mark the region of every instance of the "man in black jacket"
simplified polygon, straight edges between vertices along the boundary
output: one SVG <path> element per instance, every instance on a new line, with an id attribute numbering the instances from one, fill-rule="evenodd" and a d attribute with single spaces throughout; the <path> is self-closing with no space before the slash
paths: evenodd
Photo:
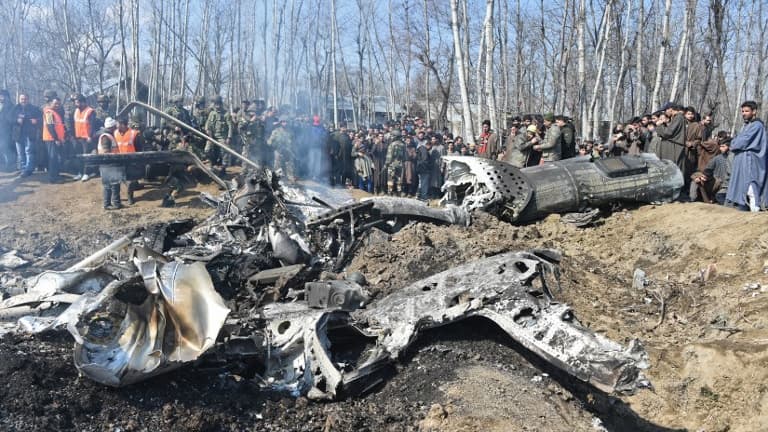
<path id="1" fill-rule="evenodd" d="M 419 145 L 417 149 L 416 172 L 419 179 L 419 187 L 418 198 L 425 201 L 429 199 L 429 193 L 431 174 L 434 168 L 434 162 L 432 154 L 432 144 L 430 140 L 427 140 L 423 145 Z"/>
<path id="2" fill-rule="evenodd" d="M 13 134 L 16 143 L 17 157 L 17 167 L 21 172 L 21 177 L 31 175 L 37 165 L 36 151 L 42 128 L 42 111 L 37 107 L 29 103 L 28 96 L 23 93 L 19 95 L 19 103 L 15 106 L 14 113 L 15 122 Z"/>

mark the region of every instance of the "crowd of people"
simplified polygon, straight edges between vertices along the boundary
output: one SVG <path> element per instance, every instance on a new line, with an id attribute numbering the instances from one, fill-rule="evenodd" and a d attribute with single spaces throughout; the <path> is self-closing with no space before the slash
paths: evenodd
<path id="1" fill-rule="evenodd" d="M 480 135 L 469 141 L 446 130 L 435 130 L 421 118 L 408 116 L 363 128 L 352 129 L 342 122 L 337 129 L 326 129 L 320 116 L 287 118 L 261 101 L 243 100 L 238 107 L 225 108 L 221 96 L 196 99 L 188 110 L 181 95 L 173 97 L 165 114 L 227 146 L 232 152 L 227 151 L 174 122 L 165 120 L 157 128 L 145 127 L 139 118 L 114 118 L 109 97 L 98 95 L 96 107 L 90 107 L 84 95 L 72 94 L 64 104 L 54 91 L 45 91 L 45 103 L 42 110 L 31 104 L 26 94 L 19 95 L 17 104 L 13 104 L 7 91 L 0 91 L 0 170 L 17 172 L 20 180 L 37 170 L 46 171 L 50 182 L 62 182 L 61 171 L 71 173 L 74 180 L 86 181 L 94 176 L 75 155 L 94 152 L 130 152 L 146 150 L 189 150 L 224 175 L 230 166 L 243 163 L 231 153 L 240 154 L 257 166 L 273 168 L 290 179 L 309 179 L 343 187 L 358 188 L 369 193 L 416 197 L 423 200 L 439 197 L 445 174 L 442 156 L 472 156 L 503 161 L 520 168 L 529 167 L 578 156 L 594 159 L 649 153 L 676 163 L 684 175 L 685 185 L 680 199 L 732 205 L 744 209 L 757 210 L 768 206 L 768 147 L 764 127 L 757 115 L 757 104 L 747 100 L 741 107 L 745 127 L 733 138 L 725 131 L 714 132 L 711 114 L 700 115 L 694 108 L 667 103 L 654 113 L 638 116 L 615 126 L 606 140 L 579 139 L 571 119 L 562 115 L 526 115 L 509 119 L 507 128 L 497 133 L 489 120 L 483 121 Z M 104 205 L 106 209 L 121 208 L 119 185 L 104 183 Z M 128 183 L 128 203 L 132 203 L 136 183 Z"/>

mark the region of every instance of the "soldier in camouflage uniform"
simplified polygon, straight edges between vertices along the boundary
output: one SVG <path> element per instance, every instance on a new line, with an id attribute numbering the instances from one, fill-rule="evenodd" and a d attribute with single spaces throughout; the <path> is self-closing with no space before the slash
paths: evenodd
<path id="1" fill-rule="evenodd" d="M 252 104 L 248 110 L 245 117 L 241 117 L 238 125 L 242 139 L 243 137 L 244 145 L 243 155 L 247 158 L 261 167 L 264 166 L 264 153 L 266 145 L 265 140 L 265 130 L 264 121 L 256 113 L 256 107 Z"/>
<path id="2" fill-rule="evenodd" d="M 232 133 L 234 128 L 231 123 L 231 118 L 223 107 L 223 101 L 220 95 L 213 98 L 213 108 L 209 114 L 205 124 L 205 130 L 208 135 L 220 143 L 229 146 L 231 141 Z M 221 173 L 224 174 L 227 166 L 231 165 L 231 160 L 232 156 L 228 153 L 223 151 L 215 144 L 208 142 L 205 149 L 206 155 L 212 167 L 216 165 L 221 165 Z"/>
<path id="3" fill-rule="evenodd" d="M 183 105 L 183 99 L 181 95 L 174 95 L 171 99 L 172 106 L 166 109 L 165 113 L 188 125 L 193 126 L 194 120 L 189 112 Z M 186 138 L 188 134 L 185 130 L 172 122 L 169 125 L 172 131 L 171 135 L 169 137 L 171 151 L 175 149 L 182 143 L 182 138 Z"/>
<path id="4" fill-rule="evenodd" d="M 270 148 L 274 151 L 274 170 L 282 169 L 283 175 L 288 177 L 291 181 L 295 180 L 295 168 L 294 161 L 295 157 L 293 145 L 293 137 L 290 131 L 287 127 L 287 122 L 283 119 L 276 128 L 273 130 L 267 143 Z"/>
<path id="5" fill-rule="evenodd" d="M 390 194 L 397 195 L 398 191 L 398 184 L 400 188 L 402 192 L 402 185 L 403 165 L 406 158 L 406 146 L 400 139 L 400 131 L 396 129 L 391 132 L 392 141 L 387 148 L 387 153 L 385 163 L 387 170 L 388 177 L 387 181 L 387 185 Z"/>
<path id="6" fill-rule="evenodd" d="M 206 105 L 206 97 L 200 96 L 195 102 L 191 115 L 192 115 L 193 125 L 198 131 L 205 133 L 204 129 L 210 110 Z M 200 137 L 193 134 L 188 134 L 187 139 L 189 146 L 189 150 L 203 160 L 205 157 L 205 151 L 206 141 Z"/>
<path id="7" fill-rule="evenodd" d="M 227 111 L 226 115 L 227 121 L 230 126 L 230 132 L 229 147 L 237 153 L 242 154 L 244 147 L 238 124 L 241 115 L 239 107 L 231 111 Z M 232 155 L 227 152 L 223 152 L 222 157 L 224 159 L 228 158 L 227 166 L 234 166 L 239 165 L 240 161 L 238 158 Z"/>

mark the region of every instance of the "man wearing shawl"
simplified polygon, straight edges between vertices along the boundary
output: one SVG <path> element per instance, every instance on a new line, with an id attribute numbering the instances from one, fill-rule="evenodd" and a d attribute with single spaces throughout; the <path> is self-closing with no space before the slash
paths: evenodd
<path id="1" fill-rule="evenodd" d="M 731 143 L 731 151 L 734 155 L 732 173 L 727 194 L 726 200 L 744 209 L 755 211 L 768 207 L 768 188 L 766 184 L 766 177 L 768 173 L 768 138 L 766 134 L 764 125 L 757 115 L 757 103 L 753 101 L 746 101 L 741 106 L 741 112 L 745 125 Z"/>

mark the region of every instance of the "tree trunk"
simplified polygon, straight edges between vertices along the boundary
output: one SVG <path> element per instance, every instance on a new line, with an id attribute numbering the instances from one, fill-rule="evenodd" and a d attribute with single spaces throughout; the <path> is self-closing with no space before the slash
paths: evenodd
<path id="1" fill-rule="evenodd" d="M 654 87 L 651 100 L 651 104 L 654 109 L 660 105 L 660 90 L 664 74 L 663 69 L 667 47 L 669 46 L 670 31 L 669 26 L 671 11 L 671 6 L 672 0 L 665 0 L 665 13 L 663 18 L 662 39 L 660 45 L 658 57 Z"/>
<path id="2" fill-rule="evenodd" d="M 478 50 L 478 55 L 475 72 L 475 85 L 476 89 L 475 93 L 476 111 L 475 119 L 479 122 L 483 120 L 484 114 L 483 106 L 484 102 L 483 93 L 484 93 L 482 68 L 483 66 L 483 57 L 485 53 L 485 31 L 481 32 Z M 468 29 L 464 30 L 468 33 Z"/>
<path id="3" fill-rule="evenodd" d="M 622 92 L 627 66 L 627 55 L 629 51 L 629 46 L 630 42 L 629 37 L 629 30 L 627 27 L 623 32 L 623 39 L 621 47 L 620 60 L 620 64 L 617 78 L 609 113 L 610 115 L 610 127 L 612 131 L 616 114 L 616 104 L 618 99 L 624 96 Z M 627 7 L 626 19 L 625 24 L 628 25 L 632 12 L 632 0 L 629 0 Z M 617 18 L 619 13 L 617 10 Z"/>
<path id="4" fill-rule="evenodd" d="M 600 87 L 602 83 L 602 77 L 604 69 L 605 57 L 608 43 L 612 28 L 611 11 L 614 0 L 609 0 L 606 6 L 603 16 L 603 20 L 598 47 L 600 53 L 600 57 L 589 111 L 592 117 L 592 129 L 588 131 L 590 136 L 594 139 L 599 131 L 600 115 L 598 101 L 601 92 Z"/>
<path id="5" fill-rule="evenodd" d="M 338 128 L 339 123 L 338 120 L 338 88 L 337 79 L 336 56 L 336 12 L 336 7 L 335 0 L 331 0 L 331 40 L 332 86 L 333 110 L 333 116 L 334 128 Z"/>
<path id="6" fill-rule="evenodd" d="M 672 85 L 669 98 L 670 101 L 675 101 L 677 97 L 678 88 L 683 65 L 683 57 L 687 46 L 687 40 L 689 37 L 689 27 L 685 24 L 680 41 L 676 58 L 675 66 Z M 688 22 L 689 12 L 688 6 L 685 9 L 684 22 Z"/>
<path id="7" fill-rule="evenodd" d="M 580 0 L 579 4 L 577 24 L 578 58 L 578 71 L 579 93 L 578 99 L 579 101 L 579 115 L 581 123 L 581 134 L 585 140 L 590 131 L 589 126 L 587 111 L 586 78 L 586 63 L 585 40 L 586 12 L 585 8 L 586 0 Z"/>
<path id="8" fill-rule="evenodd" d="M 634 113 L 639 114 L 645 112 L 647 108 L 643 102 L 643 64 L 643 40 L 645 33 L 644 0 L 640 0 L 638 3 L 637 28 L 636 35 L 636 49 L 635 54 L 636 66 L 635 64 L 636 72 L 635 95 Z"/>
<path id="9" fill-rule="evenodd" d="M 466 62 L 461 42 L 458 13 L 458 0 L 450 0 L 451 8 L 451 22 L 454 44 L 455 56 L 458 69 L 460 91 L 461 95 L 464 130 L 463 134 L 466 143 L 471 144 L 475 144 L 475 140 L 469 101 L 466 76 Z"/>
<path id="10" fill-rule="evenodd" d="M 498 117 L 494 84 L 494 71 L 493 62 L 495 47 L 495 40 L 493 31 L 494 21 L 493 23 L 494 4 L 494 0 L 486 0 L 486 15 L 484 27 L 485 33 L 486 56 L 485 59 L 485 98 L 488 105 L 489 117 L 497 129 L 499 128 Z"/>
<path id="11" fill-rule="evenodd" d="M 426 121 L 429 126 L 432 121 L 431 111 L 430 88 L 430 70 L 428 65 L 425 65 L 425 91 Z M 424 20 L 424 26 L 426 50 L 425 56 L 426 54 L 427 59 L 431 59 L 430 46 L 430 36 L 428 8 L 428 0 L 423 0 Z"/>

